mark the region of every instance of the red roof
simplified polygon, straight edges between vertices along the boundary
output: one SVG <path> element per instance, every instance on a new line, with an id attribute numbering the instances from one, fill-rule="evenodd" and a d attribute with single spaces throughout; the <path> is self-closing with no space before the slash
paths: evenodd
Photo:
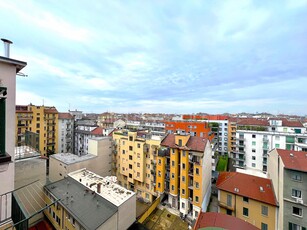
<path id="1" fill-rule="evenodd" d="M 239 120 L 238 118 L 237 124 L 240 125 L 248 125 L 263 126 L 269 126 L 269 124 L 268 120 L 259 119 L 253 118 L 240 118 Z"/>
<path id="2" fill-rule="evenodd" d="M 274 194 L 273 186 L 270 179 L 263 178 L 242 173 L 234 172 L 220 172 L 216 185 L 218 189 L 250 198 L 255 200 L 273 205 L 277 204 L 275 197 L 275 192 Z"/>
<path id="3" fill-rule="evenodd" d="M 188 141 L 187 142 L 186 146 L 182 146 L 182 147 L 175 144 L 175 134 L 169 134 L 162 140 L 161 145 L 164 146 L 172 148 L 180 148 L 185 147 L 189 150 L 201 152 L 204 152 L 206 146 L 207 140 L 206 138 L 198 137 L 194 136 L 190 136 Z"/>
<path id="4" fill-rule="evenodd" d="M 290 169 L 307 172 L 307 152 L 300 151 L 286 150 L 280 149 L 276 149 L 283 162 L 285 166 L 285 168 Z"/>
<path id="5" fill-rule="evenodd" d="M 69 113 L 59 113 L 58 116 L 59 119 L 73 119 L 73 116 Z"/>
<path id="6" fill-rule="evenodd" d="M 57 109 L 54 107 L 46 107 L 44 110 L 45 113 L 58 113 Z"/>
<path id="7" fill-rule="evenodd" d="M 93 130 L 91 132 L 92 135 L 102 135 L 103 133 L 103 128 L 102 127 L 98 127 Z"/>
<path id="8" fill-rule="evenodd" d="M 301 121 L 297 120 L 294 120 L 282 119 L 282 126 L 293 127 L 304 127 Z"/>
<path id="9" fill-rule="evenodd" d="M 228 215 L 220 213 L 210 212 L 201 212 L 198 217 L 195 226 L 194 224 L 194 229 L 196 230 L 201 228 L 212 227 L 217 227 L 226 229 L 231 230 L 243 229 L 246 230 L 257 230 L 259 229 L 255 226 L 245 221 L 240 219 L 233 216 Z"/>

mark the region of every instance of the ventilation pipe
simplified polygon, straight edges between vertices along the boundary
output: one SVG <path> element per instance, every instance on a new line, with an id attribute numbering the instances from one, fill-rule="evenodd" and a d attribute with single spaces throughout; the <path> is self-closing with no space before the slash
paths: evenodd
<path id="1" fill-rule="evenodd" d="M 10 56 L 10 44 L 14 43 L 13 42 L 7 39 L 2 38 L 1 40 L 3 41 L 4 45 L 4 57 L 9 58 Z"/>

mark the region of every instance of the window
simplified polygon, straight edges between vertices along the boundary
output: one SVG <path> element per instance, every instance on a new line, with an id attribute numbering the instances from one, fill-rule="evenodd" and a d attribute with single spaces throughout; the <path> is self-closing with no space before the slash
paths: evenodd
<path id="1" fill-rule="evenodd" d="M 159 189 L 161 187 L 161 183 L 159 181 L 158 186 Z"/>
<path id="2" fill-rule="evenodd" d="M 180 138 L 179 141 L 178 145 L 181 146 L 182 146 L 182 140 Z"/>
<path id="3" fill-rule="evenodd" d="M 133 159 L 132 155 L 129 155 L 129 160 L 132 160 Z"/>
<path id="4" fill-rule="evenodd" d="M 298 181 L 302 181 L 301 174 L 297 173 L 293 173 L 291 179 L 292 177 L 292 180 Z"/>
<path id="5" fill-rule="evenodd" d="M 137 147 L 138 148 L 140 148 L 140 144 L 138 142 Z"/>
<path id="6" fill-rule="evenodd" d="M 172 154 L 176 153 L 175 152 L 175 149 L 172 149 Z"/>
<path id="7" fill-rule="evenodd" d="M 264 223 L 261 223 L 261 230 L 268 230 L 268 225 Z"/>
<path id="8" fill-rule="evenodd" d="M 140 167 L 140 163 L 137 163 L 137 167 Z"/>
<path id="9" fill-rule="evenodd" d="M 182 195 L 185 195 L 185 191 L 186 190 L 182 189 Z"/>
<path id="10" fill-rule="evenodd" d="M 182 176 L 182 182 L 185 182 L 185 176 Z"/>
<path id="11" fill-rule="evenodd" d="M 158 176 L 161 177 L 161 171 L 158 171 Z"/>
<path id="12" fill-rule="evenodd" d="M 228 194 L 227 195 L 227 206 L 230 206 L 231 208 L 232 204 L 232 195 Z"/>
<path id="13" fill-rule="evenodd" d="M 195 185 L 196 188 L 199 188 L 199 182 L 196 182 Z"/>
<path id="14" fill-rule="evenodd" d="M 262 215 L 267 216 L 268 216 L 268 207 L 267 206 L 263 206 L 262 204 L 262 208 L 261 211 L 262 209 L 261 213 Z"/>
<path id="15" fill-rule="evenodd" d="M 185 163 L 182 164 L 182 169 L 185 170 Z"/>
<path id="16" fill-rule="evenodd" d="M 253 151 L 251 152 L 256 153 L 256 150 L 254 149 L 251 150 Z"/>
<path id="17" fill-rule="evenodd" d="M 183 150 L 183 154 L 182 154 L 184 158 L 186 156 L 186 152 L 187 151 Z"/>
<path id="18" fill-rule="evenodd" d="M 199 174 L 199 169 L 197 168 L 196 167 L 195 172 L 198 176 Z"/>
<path id="19" fill-rule="evenodd" d="M 130 163 L 129 165 L 129 169 L 132 169 L 132 165 Z"/>
<path id="20" fill-rule="evenodd" d="M 252 156 L 252 160 L 256 160 L 256 156 Z"/>
<path id="21" fill-rule="evenodd" d="M 176 190 L 175 189 L 173 184 L 171 188 L 172 188 L 172 191 Z"/>
<path id="22" fill-rule="evenodd" d="M 158 159 L 158 164 L 161 165 L 161 159 Z"/>
<path id="23" fill-rule="evenodd" d="M 133 151 L 133 147 L 131 146 L 129 146 L 129 151 Z"/>
<path id="24" fill-rule="evenodd" d="M 297 224 L 296 224 L 289 222 L 289 230 L 306 230 L 306 227 L 303 227 Z"/>
<path id="25" fill-rule="evenodd" d="M 296 189 L 292 189 L 292 197 L 301 198 L 302 198 L 302 196 L 301 191 Z"/>
<path id="26" fill-rule="evenodd" d="M 122 153 L 125 154 L 125 150 L 123 150 Z"/>
<path id="27" fill-rule="evenodd" d="M 256 138 L 256 135 L 254 134 L 253 133 L 252 138 Z"/>
<path id="28" fill-rule="evenodd" d="M 36 126 L 36 128 L 40 128 L 40 123 L 37 123 Z"/>
<path id="29" fill-rule="evenodd" d="M 254 163 L 252 163 L 252 167 L 256 167 L 256 164 Z"/>
<path id="30" fill-rule="evenodd" d="M 129 141 L 133 141 L 133 136 L 129 136 Z"/>
<path id="31" fill-rule="evenodd" d="M 199 197 L 197 196 L 195 196 L 195 200 L 198 204 L 199 200 Z"/>
<path id="32" fill-rule="evenodd" d="M 182 203 L 181 206 L 184 210 L 185 207 L 185 203 Z"/>
<path id="33" fill-rule="evenodd" d="M 243 215 L 247 217 L 248 217 L 248 208 L 243 207 Z"/>
<path id="34" fill-rule="evenodd" d="M 198 213 L 199 212 L 195 211 L 195 217 L 198 217 Z"/>
<path id="35" fill-rule="evenodd" d="M 252 141 L 252 145 L 255 146 L 256 146 L 256 141 Z"/>
<path id="36" fill-rule="evenodd" d="M 248 203 L 249 202 L 249 198 L 247 197 L 243 197 L 243 201 Z"/>
<path id="37" fill-rule="evenodd" d="M 122 144 L 125 145 L 125 141 L 122 141 Z"/>
<path id="38" fill-rule="evenodd" d="M 175 165 L 175 161 L 172 161 L 172 167 L 176 166 Z"/>
<path id="39" fill-rule="evenodd" d="M 302 217 L 302 209 L 297 207 L 294 207 L 293 205 L 293 210 L 292 214 L 295 215 Z"/>
<path id="40" fill-rule="evenodd" d="M 132 174 L 129 174 L 129 178 L 132 178 Z"/>
<path id="41" fill-rule="evenodd" d="M 275 148 L 280 148 L 280 144 L 275 144 Z"/>
<path id="42" fill-rule="evenodd" d="M 140 177 L 140 172 L 137 172 L 137 177 Z"/>
<path id="43" fill-rule="evenodd" d="M 175 175 L 174 177 L 174 173 L 172 173 L 172 179 L 174 179 Z"/>

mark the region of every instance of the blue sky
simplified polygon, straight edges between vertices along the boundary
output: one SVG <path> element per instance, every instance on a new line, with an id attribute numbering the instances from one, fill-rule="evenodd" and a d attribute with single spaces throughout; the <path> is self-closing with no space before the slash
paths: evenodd
<path id="1" fill-rule="evenodd" d="M 0 26 L 1 36 L 12 40 L 11 57 L 29 62 L 24 71 L 28 78 L 17 77 L 17 104 L 37 104 L 54 105 L 62 112 L 72 109 L 78 109 L 87 112 L 102 112 L 106 111 L 125 112 L 145 112 L 188 113 L 205 112 L 210 113 L 263 112 L 297 114 L 306 114 L 307 102 L 307 0 L 245 1 L 109 1 L 1 1 L 0 13 L 1 17 Z"/>

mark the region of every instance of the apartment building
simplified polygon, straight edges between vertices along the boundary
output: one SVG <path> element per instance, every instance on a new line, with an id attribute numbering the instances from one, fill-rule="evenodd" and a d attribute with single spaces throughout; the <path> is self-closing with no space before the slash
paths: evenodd
<path id="1" fill-rule="evenodd" d="M 245 174 L 236 172 L 222 172 L 219 176 L 216 184 L 218 191 L 218 212 L 221 213 L 231 215 L 250 223 L 262 230 L 271 230 L 280 229 L 277 222 L 278 209 L 277 202 L 274 191 L 273 185 L 270 179 L 263 178 Z"/>
<path id="2" fill-rule="evenodd" d="M 73 134 L 74 128 L 74 117 L 69 113 L 59 113 L 58 116 L 58 125 L 59 123 L 58 130 L 58 152 L 61 153 L 72 153 L 73 151 L 73 138 L 74 132 Z"/>
<path id="3" fill-rule="evenodd" d="M 49 207 L 44 210 L 44 213 L 56 229 L 127 229 L 136 221 L 136 202 L 135 193 L 124 188 L 116 184 L 116 177 L 102 177 L 92 172 L 85 169 L 82 169 L 77 171 L 70 173 L 67 178 L 61 180 L 47 185 L 44 187 L 46 207 L 47 205 Z"/>
<path id="4" fill-rule="evenodd" d="M 155 180 L 156 154 L 161 142 L 161 137 L 152 135 L 145 132 L 133 132 L 125 130 L 122 130 L 113 132 L 114 153 L 113 160 L 116 171 L 116 175 L 118 179 L 118 183 L 131 191 L 135 191 L 138 199 L 148 202 L 152 202 L 157 196 L 155 185 L 156 181 Z"/>
<path id="5" fill-rule="evenodd" d="M 212 150 L 208 139 L 189 135 L 169 134 L 161 141 L 161 147 L 158 152 L 156 171 L 156 189 L 159 194 L 165 194 L 168 198 L 168 202 L 171 207 L 177 210 L 179 210 L 182 216 L 186 216 L 191 219 L 195 219 L 197 217 L 201 210 L 206 210 L 209 202 L 211 191 L 211 168 Z"/>
<path id="6" fill-rule="evenodd" d="M 284 119 L 278 118 L 263 120 L 249 118 L 247 119 L 241 119 L 237 121 L 236 136 L 236 151 L 231 153 L 231 157 L 235 162 L 235 166 L 242 168 L 250 169 L 265 172 L 267 171 L 267 155 L 269 151 L 275 148 L 307 151 L 307 136 L 306 129 L 300 121 L 291 121 Z"/>
<path id="7" fill-rule="evenodd" d="M 48 156 L 57 152 L 58 152 L 58 112 L 55 107 L 45 106 L 38 106 L 30 104 L 31 105 L 17 105 L 15 117 L 16 117 L 16 130 L 15 137 L 17 146 L 21 146 L 25 144 L 31 143 L 31 137 L 36 138 L 36 146 L 31 146 L 39 150 L 40 154 L 44 156 Z"/>
<path id="8" fill-rule="evenodd" d="M 0 214 L 0 228 L 8 227 L 6 226 L 11 223 L 12 201 L 12 192 L 14 189 L 14 157 L 15 135 L 15 119 L 12 119 L 15 115 L 16 87 L 16 76 L 28 63 L 10 58 L 9 53 L 9 46 L 12 42 L 5 39 L 1 39 L 4 43 L 6 48 L 4 56 L 0 56 L 0 169 L 0 179 L 1 183 L 0 190 Z"/>
<path id="9" fill-rule="evenodd" d="M 75 138 L 74 143 L 74 154 L 79 155 L 84 155 L 88 154 L 88 141 L 93 137 L 98 137 L 102 136 L 102 132 L 101 128 L 97 129 L 98 127 L 95 120 L 92 120 L 83 119 L 75 121 L 74 138 Z"/>
<path id="10" fill-rule="evenodd" d="M 116 114 L 114 113 L 106 112 L 104 113 L 103 113 L 99 115 L 98 116 L 98 120 L 97 122 L 98 126 L 102 127 L 103 128 L 112 128 L 114 127 L 114 123 L 117 119 Z"/>
<path id="11" fill-rule="evenodd" d="M 268 175 L 272 180 L 273 185 L 279 205 L 279 213 L 278 217 L 280 229 L 290 229 L 306 230 L 307 226 L 307 186 L 307 153 L 302 151 L 298 151 L 278 149 L 274 149 L 269 152 L 268 161 Z"/>

